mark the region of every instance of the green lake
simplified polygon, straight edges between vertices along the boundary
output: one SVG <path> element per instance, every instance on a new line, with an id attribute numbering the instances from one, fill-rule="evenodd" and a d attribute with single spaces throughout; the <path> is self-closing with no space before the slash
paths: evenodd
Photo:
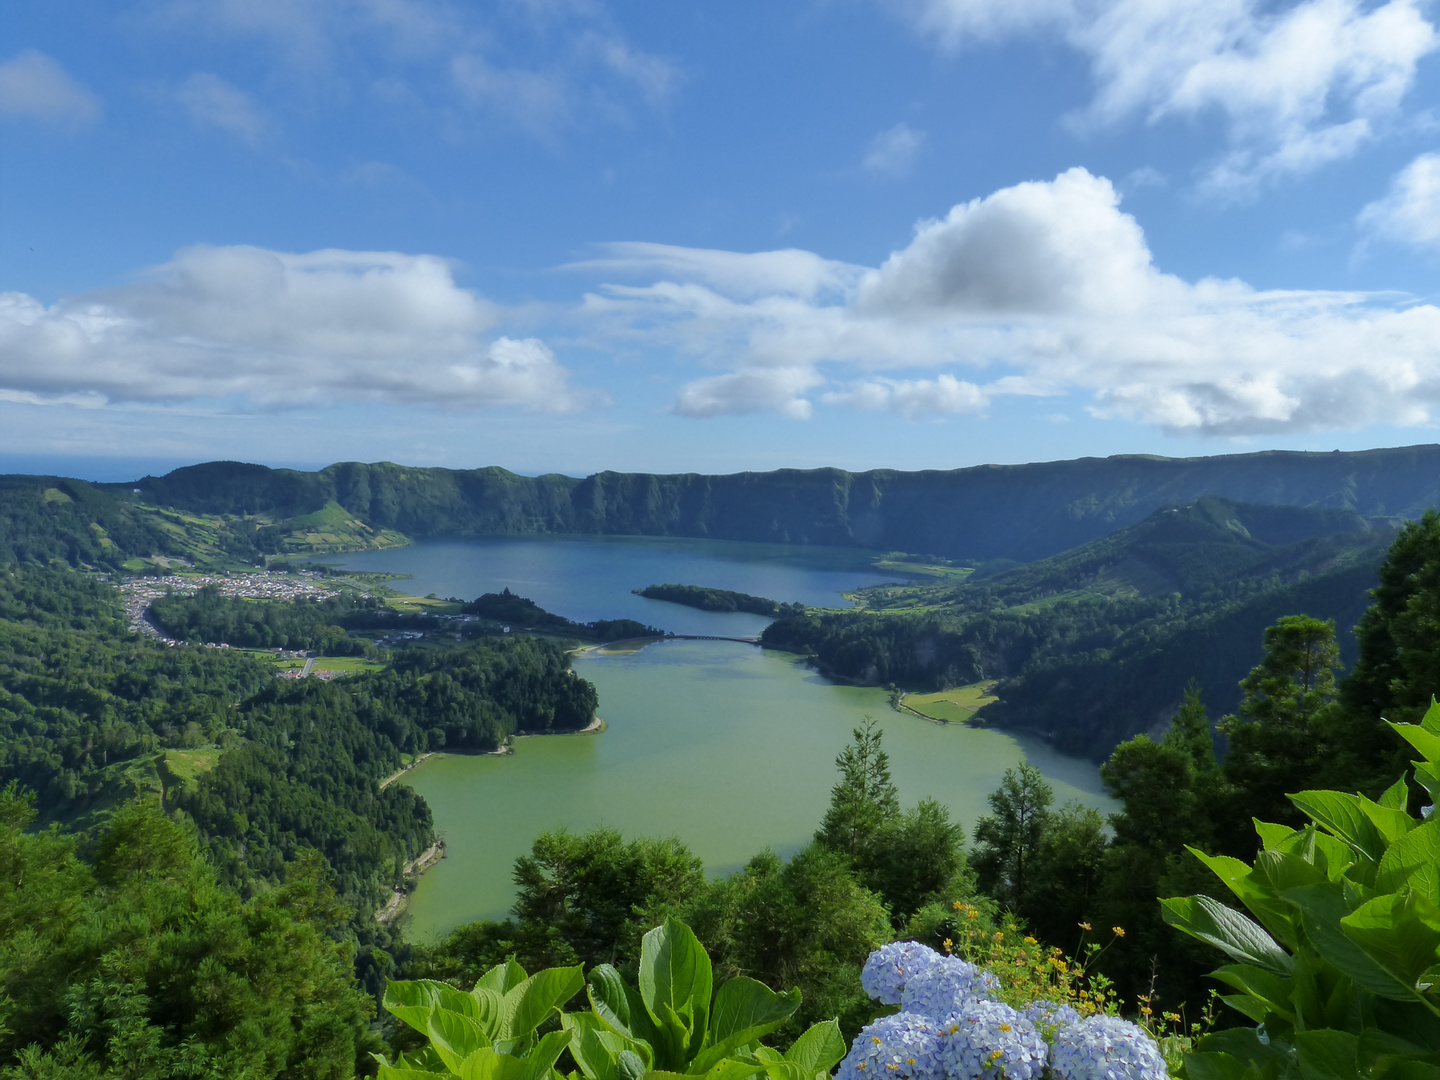
<path id="1" fill-rule="evenodd" d="M 891 710 L 884 690 L 839 686 L 821 678 L 790 655 L 735 642 L 672 640 L 629 653 L 590 652 L 576 658 L 576 672 L 596 685 L 607 730 L 598 734 L 517 738 L 511 756 L 436 756 L 404 777 L 429 802 L 448 857 L 423 876 L 410 902 L 411 938 L 422 941 L 474 919 L 503 917 L 513 900 L 512 864 L 544 829 L 610 826 L 627 835 L 678 835 L 714 873 L 733 871 L 766 846 L 787 855 L 807 843 L 824 813 L 837 773 L 833 761 L 867 714 L 882 724 L 893 775 L 906 807 L 927 796 L 940 799 L 969 830 L 1006 769 L 1027 758 L 1047 775 L 1059 804 L 1072 799 L 1109 811 L 1094 765 L 1058 755 L 1044 745 L 994 731 L 939 725 Z M 631 616 L 681 633 L 752 634 L 768 621 L 752 616 L 719 616 L 633 596 L 630 590 L 665 582 L 718 586 L 814 604 L 844 605 L 839 590 L 883 580 L 861 552 L 692 540 L 607 538 L 446 540 L 343 558 L 346 567 L 412 575 L 403 587 L 422 593 L 470 597 L 507 586 L 570 618 Z"/>

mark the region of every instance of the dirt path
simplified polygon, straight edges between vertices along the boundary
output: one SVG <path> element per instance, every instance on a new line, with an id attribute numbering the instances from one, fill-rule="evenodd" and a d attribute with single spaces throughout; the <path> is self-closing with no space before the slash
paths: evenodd
<path id="1" fill-rule="evenodd" d="M 415 758 L 408 764 L 381 782 L 379 786 L 380 790 L 383 790 L 406 773 L 428 758 L 434 756 L 434 752 L 425 752 Z"/>

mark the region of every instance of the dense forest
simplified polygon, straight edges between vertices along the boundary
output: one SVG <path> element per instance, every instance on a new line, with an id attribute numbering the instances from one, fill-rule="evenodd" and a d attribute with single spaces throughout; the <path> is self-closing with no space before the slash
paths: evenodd
<path id="1" fill-rule="evenodd" d="M 763 632 L 765 645 L 810 655 L 822 672 L 841 679 L 913 689 L 936 689 L 999 678 L 998 702 L 981 713 L 984 721 L 1038 732 L 1066 751 L 1102 759 L 1124 737 L 1164 725 L 1193 677 L 1216 707 L 1227 712 L 1239 705 L 1238 682 L 1253 662 L 1253 644 L 1267 625 L 1293 611 L 1310 611 L 1348 627 L 1360 619 L 1394 529 L 1344 512 L 1259 506 L 1209 498 L 1187 507 L 1167 508 L 1127 530 L 1052 558 L 996 573 L 927 585 L 871 588 L 862 592 L 867 610 L 802 615 L 778 620 Z"/>
<path id="2" fill-rule="evenodd" d="M 784 617 L 803 614 L 805 605 L 785 603 L 737 591 L 702 586 L 675 584 L 649 585 L 634 592 L 644 597 L 675 603 L 707 611 L 720 612 L 738 611 L 773 617 Z"/>

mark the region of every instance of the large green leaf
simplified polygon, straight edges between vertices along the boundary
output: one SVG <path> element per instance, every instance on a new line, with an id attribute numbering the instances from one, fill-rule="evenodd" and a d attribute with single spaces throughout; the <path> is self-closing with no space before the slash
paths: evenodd
<path id="1" fill-rule="evenodd" d="M 380 1058 L 377 1073 L 378 1080 L 435 1080 L 437 1073 L 417 1068 L 393 1065 Z"/>
<path id="2" fill-rule="evenodd" d="M 432 1008 L 438 1005 L 466 1016 L 477 1017 L 478 1007 L 471 997 L 445 983 L 433 980 L 414 980 L 410 981 L 393 981 L 388 984 L 382 999 L 382 1006 L 398 1019 L 422 1034 L 427 1033 L 429 1018 Z"/>
<path id="3" fill-rule="evenodd" d="M 786 1060 L 795 1063 L 813 1076 L 818 1073 L 829 1073 L 846 1055 L 848 1049 L 836 1019 L 814 1024 L 797 1038 L 785 1055 Z"/>
<path id="4" fill-rule="evenodd" d="M 477 981 L 476 988 L 491 990 L 502 996 L 526 979 L 527 975 L 523 967 L 512 959 L 504 963 L 494 966 Z"/>
<path id="5" fill-rule="evenodd" d="M 1278 850 L 1280 846 L 1297 834 L 1297 830 L 1285 825 L 1263 822 L 1256 818 L 1252 818 L 1252 822 L 1265 850 Z"/>
<path id="6" fill-rule="evenodd" d="M 1376 897 L 1340 920 L 1345 933 L 1373 959 L 1407 986 L 1414 987 L 1421 976 L 1440 959 L 1440 908 L 1416 892 L 1408 890 L 1403 893 Z"/>
<path id="7" fill-rule="evenodd" d="M 427 1032 L 432 1047 L 451 1071 L 459 1073 L 461 1063 L 481 1049 L 490 1049 L 491 1042 L 478 1022 L 472 1018 L 436 1005 L 432 1010 L 427 1023 Z"/>
<path id="8" fill-rule="evenodd" d="M 1421 721 L 1421 726 L 1429 731 L 1440 734 L 1440 703 L 1432 694 L 1432 701 Z"/>
<path id="9" fill-rule="evenodd" d="M 1375 883 L 1376 890 L 1383 893 L 1398 892 L 1407 885 L 1424 895 L 1433 903 L 1440 904 L 1440 842 L 1440 820 L 1432 819 L 1414 829 L 1388 848 L 1378 867 Z"/>
<path id="10" fill-rule="evenodd" d="M 1329 1028 L 1298 1032 L 1295 1039 L 1302 1075 L 1306 1080 L 1353 1080 L 1360 1075 L 1358 1060 L 1358 1036 Z"/>
<path id="11" fill-rule="evenodd" d="M 685 1030 L 684 1051 L 678 1060 L 671 1054 L 668 1064 L 679 1068 L 703 1043 L 708 1025 L 710 1002 L 714 990 L 711 963 L 703 947 L 689 927 L 677 919 L 670 918 L 661 926 L 651 930 L 643 937 L 639 976 L 639 995 L 657 1026 L 674 1028 L 677 1023 Z"/>
<path id="12" fill-rule="evenodd" d="M 1284 898 L 1301 910 L 1306 933 L 1323 958 L 1362 988 L 1387 999 L 1406 1001 L 1420 1000 L 1412 982 L 1401 978 L 1389 970 L 1348 934 L 1342 926 L 1342 921 L 1351 911 L 1338 885 L 1308 886 L 1288 891 Z"/>
<path id="13" fill-rule="evenodd" d="M 603 963 L 591 970 L 587 987 L 587 994 L 593 1011 L 609 1028 L 624 1036 L 654 1045 L 656 1036 L 654 1025 L 637 990 L 625 982 L 613 966 Z"/>
<path id="14" fill-rule="evenodd" d="M 453 1070 L 460 1080 L 528 1080 L 528 1066 L 524 1060 L 507 1054 L 499 1053 L 489 1048 L 482 1048 L 460 1063 L 458 1068 Z"/>
<path id="15" fill-rule="evenodd" d="M 650 1056 L 652 1052 L 649 1046 L 613 1031 L 594 1012 L 586 1013 L 565 1013 L 561 1015 L 562 1027 L 572 1033 L 569 1049 L 581 1071 L 590 1080 L 615 1080 L 619 1055 L 628 1050 L 644 1059 Z"/>
<path id="16" fill-rule="evenodd" d="M 694 1073 L 704 1073 L 735 1049 L 754 1041 L 773 1031 L 786 1021 L 800 1006 L 801 994 L 798 989 L 777 993 L 758 981 L 744 977 L 738 977 L 725 982 L 716 994 L 705 1048 L 691 1063 L 687 1071 Z"/>
<path id="17" fill-rule="evenodd" d="M 1239 962 L 1252 964 L 1283 975 L 1293 967 L 1293 960 L 1262 927 L 1247 917 L 1206 896 L 1198 895 L 1186 898 L 1171 898 L 1162 900 L 1162 915 L 1165 921 L 1196 938 L 1218 947 Z"/>
<path id="18" fill-rule="evenodd" d="M 583 966 L 578 965 L 568 968 L 548 968 L 536 973 L 510 989 L 504 996 L 501 1015 L 501 1037 L 507 1039 L 521 1039 L 538 1028 L 549 1016 L 576 995 L 584 985 Z"/>
<path id="19" fill-rule="evenodd" d="M 1440 731 L 1433 731 L 1419 725 L 1390 723 L 1390 727 L 1410 744 L 1427 762 L 1440 762 Z"/>
<path id="20" fill-rule="evenodd" d="M 1287 976 L 1250 964 L 1224 965 L 1212 973 L 1214 977 L 1243 992 L 1258 1001 L 1267 1013 L 1271 1013 L 1290 1023 L 1295 1022 L 1294 1007 L 1291 1000 L 1293 975 Z M 1265 1016 L 1256 1016 L 1246 1009 L 1246 1014 L 1260 1022 L 1264 1021 Z"/>
<path id="21" fill-rule="evenodd" d="M 1327 790 L 1303 791 L 1288 797 L 1299 809 L 1366 858 L 1378 864 L 1384 853 L 1385 843 L 1379 830 L 1361 805 L 1360 797 Z"/>
<path id="22" fill-rule="evenodd" d="M 540 1038 L 536 1045 L 523 1060 L 526 1066 L 526 1080 L 542 1080 L 549 1075 L 556 1062 L 572 1041 L 572 1031 L 563 1030 L 553 1031 Z"/>

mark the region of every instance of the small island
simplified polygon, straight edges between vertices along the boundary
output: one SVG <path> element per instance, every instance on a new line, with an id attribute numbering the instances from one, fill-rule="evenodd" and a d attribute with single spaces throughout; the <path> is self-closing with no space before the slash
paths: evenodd
<path id="1" fill-rule="evenodd" d="M 670 602 L 712 612 L 729 612 L 738 611 L 773 617 L 786 617 L 804 614 L 804 604 L 789 604 L 741 592 L 692 585 L 660 584 L 633 591 L 638 595 L 648 598 Z"/>

